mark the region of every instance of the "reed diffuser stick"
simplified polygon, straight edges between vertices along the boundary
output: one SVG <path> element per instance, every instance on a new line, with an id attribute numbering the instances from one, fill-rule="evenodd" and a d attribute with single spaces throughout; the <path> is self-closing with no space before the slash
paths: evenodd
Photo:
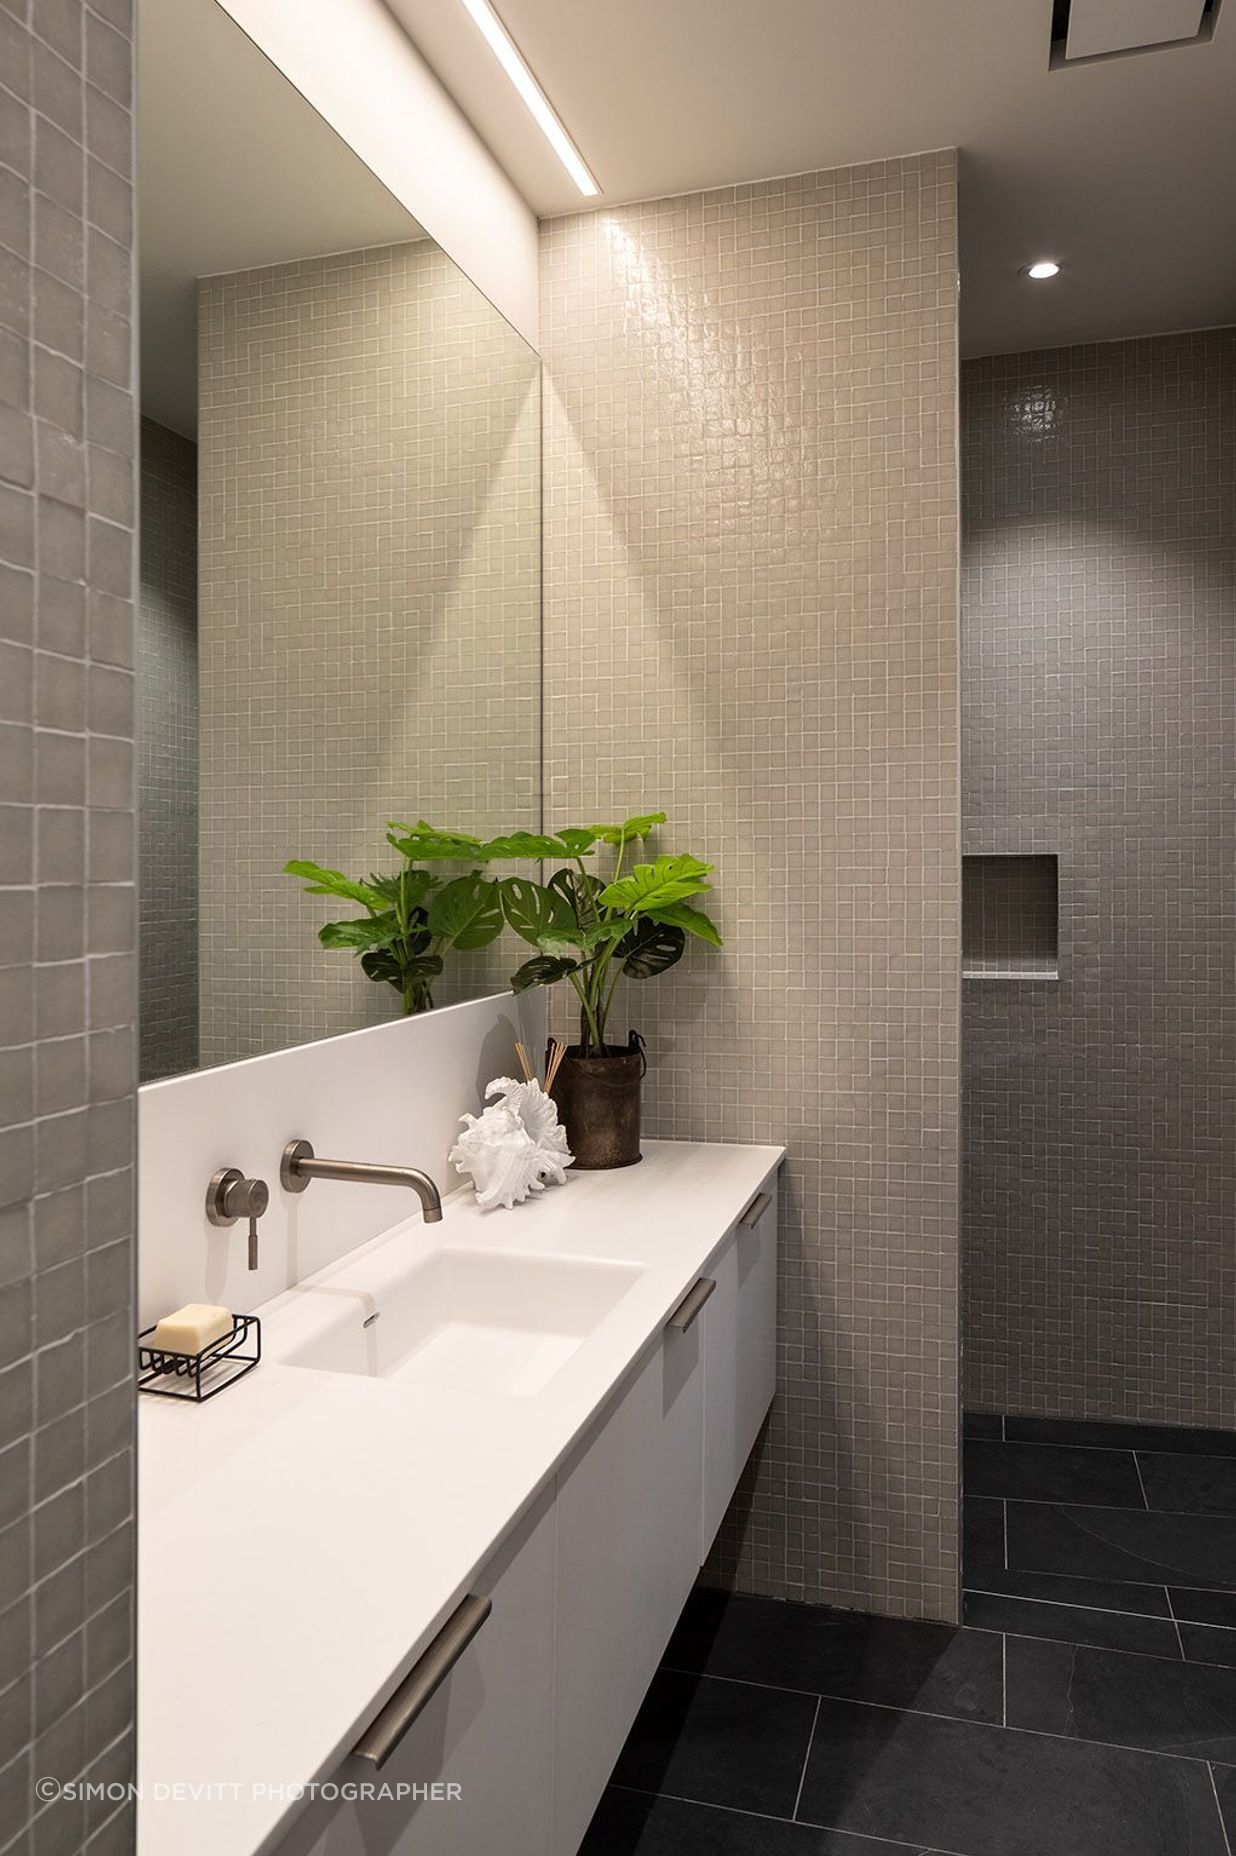
<path id="1" fill-rule="evenodd" d="M 546 1080 L 544 1086 L 546 1094 L 550 1092 L 559 1069 L 566 1053 L 566 1046 L 555 1039 L 551 1039 L 548 1052 Z"/>

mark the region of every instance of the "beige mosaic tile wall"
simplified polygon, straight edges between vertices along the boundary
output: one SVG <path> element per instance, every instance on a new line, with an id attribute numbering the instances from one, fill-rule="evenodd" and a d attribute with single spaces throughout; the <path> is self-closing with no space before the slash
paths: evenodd
<path id="1" fill-rule="evenodd" d="M 1236 568 L 1236 329 L 1227 328 L 976 360 L 963 368 L 965 850 L 978 853 L 1046 853 L 1059 859 L 1059 981 L 968 984 L 964 987 L 965 1105 L 963 1204 L 967 1400 L 976 1410 L 1236 1428 Z"/>
<path id="2" fill-rule="evenodd" d="M 959 861 L 955 155 L 945 152 L 561 219 L 544 227 L 542 321 L 546 376 L 547 815 L 553 823 L 663 806 L 673 819 L 661 846 L 706 854 L 717 863 L 715 907 L 728 945 L 621 1001 L 616 1030 L 637 1022 L 649 1038 L 648 1132 L 692 1139 L 785 1141 L 778 1399 L 760 1451 L 726 1523 L 711 1574 L 750 1590 L 909 1615 L 956 1617 L 958 1576 L 958 1115 Z"/>
<path id="3" fill-rule="evenodd" d="M 399 1011 L 397 994 L 365 980 L 351 957 L 319 948 L 316 927 L 341 911 L 279 874 L 288 856 L 311 857 L 354 874 L 394 865 L 384 839 L 386 819 L 425 816 L 484 832 L 540 820 L 540 500 L 539 365 L 531 350 L 437 247 L 426 241 L 209 278 L 200 299 L 201 1061 L 222 1062 L 369 1024 Z M 437 1002 L 500 988 L 511 965 L 505 948 L 455 960 Z"/>

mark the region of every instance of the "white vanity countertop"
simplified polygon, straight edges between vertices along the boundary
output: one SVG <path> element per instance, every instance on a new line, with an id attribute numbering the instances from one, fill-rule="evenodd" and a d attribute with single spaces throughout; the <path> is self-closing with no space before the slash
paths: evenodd
<path id="1" fill-rule="evenodd" d="M 139 1398 L 138 1856 L 250 1856 L 275 1844 L 299 1784 L 327 1777 L 463 1596 L 471 1581 L 647 1346 L 784 1152 L 781 1148 L 648 1141 L 641 1166 L 616 1172 L 578 1174 L 514 1210 L 480 1214 L 469 1191 L 447 1201 L 441 1226 L 408 1219 L 322 1273 L 340 1288 L 350 1266 L 392 1245 L 480 1247 L 638 1263 L 645 1273 L 536 1397 L 496 1397 L 280 1364 L 267 1356 L 250 1376 L 203 1407 Z M 348 1217 L 348 1187 L 321 1181 L 312 1190 L 337 1195 L 340 1220 Z"/>

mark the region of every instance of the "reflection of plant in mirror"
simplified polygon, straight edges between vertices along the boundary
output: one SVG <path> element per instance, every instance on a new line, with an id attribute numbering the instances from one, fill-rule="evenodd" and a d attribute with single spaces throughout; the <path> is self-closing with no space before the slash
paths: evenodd
<path id="1" fill-rule="evenodd" d="M 285 873 L 305 879 L 306 894 L 334 896 L 364 906 L 366 915 L 326 923 L 318 932 L 323 946 L 357 952 L 363 970 L 369 979 L 390 984 L 400 993 L 407 1015 L 433 1008 L 432 985 L 444 970 L 444 955 L 448 950 L 471 951 L 487 945 L 501 932 L 503 921 L 493 883 L 474 874 L 446 881 L 431 871 L 415 867 L 411 861 L 394 876 L 374 876 L 358 881 L 308 860 L 293 860 L 285 865 Z M 453 858 L 468 860 L 470 841 L 455 833 L 434 833 L 435 839 L 454 845 Z"/>

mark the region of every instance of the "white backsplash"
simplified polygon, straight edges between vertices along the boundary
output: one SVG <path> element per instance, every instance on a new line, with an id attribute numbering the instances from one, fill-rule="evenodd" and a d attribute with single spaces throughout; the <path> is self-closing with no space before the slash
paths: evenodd
<path id="1" fill-rule="evenodd" d="M 279 1159 L 288 1140 L 304 1136 L 322 1157 L 413 1165 L 429 1173 L 444 1194 L 464 1184 L 446 1160 L 464 1112 L 479 1112 L 485 1084 L 498 1074 L 518 1074 L 514 1046 L 521 1036 L 536 1050 L 544 1044 L 544 995 L 538 991 L 517 1000 L 507 993 L 299 1047 L 150 1084 L 139 1091 L 139 1315 L 142 1328 L 186 1302 L 205 1300 L 243 1313 L 419 1209 L 412 1192 L 318 1181 L 302 1194 L 287 1194 L 279 1185 Z M 216 1169 L 231 1166 L 268 1182 L 271 1206 L 260 1222 L 259 1268 L 247 1271 L 246 1224 L 214 1228 L 204 1215 L 207 1184 Z"/>

